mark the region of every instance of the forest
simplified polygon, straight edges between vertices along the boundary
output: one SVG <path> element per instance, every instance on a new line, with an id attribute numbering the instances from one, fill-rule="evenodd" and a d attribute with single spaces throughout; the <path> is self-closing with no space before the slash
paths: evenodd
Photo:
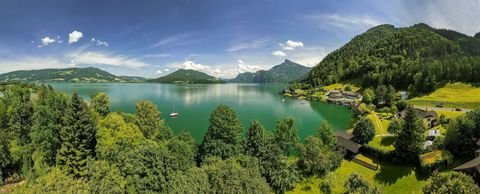
<path id="1" fill-rule="evenodd" d="M 75 93 L 70 96 L 54 91 L 50 86 L 29 84 L 18 84 L 1 86 L 0 109 L 0 165 L 1 185 L 25 180 L 23 185 L 15 189 L 12 193 L 35 193 L 39 192 L 74 193 L 272 193 L 282 193 L 293 188 L 302 176 L 321 175 L 333 170 L 338 167 L 345 151 L 337 145 L 332 128 L 326 123 L 322 124 L 318 135 L 309 137 L 304 144 L 300 142 L 294 120 L 287 118 L 278 122 L 278 126 L 272 131 L 266 129 L 257 121 L 253 121 L 245 133 L 233 109 L 220 104 L 211 114 L 208 132 L 198 146 L 189 133 L 174 134 L 161 118 L 160 112 L 156 105 L 148 101 L 137 102 L 135 113 L 109 112 L 109 97 L 103 93 L 95 94 L 88 103 Z M 299 160 L 290 160 L 294 155 Z"/>
<path id="2" fill-rule="evenodd" d="M 417 24 L 411 27 L 397 28 L 391 25 L 381 25 L 370 29 L 366 32 L 355 37 L 347 44 L 326 56 L 310 73 L 305 83 L 315 86 L 327 85 L 347 80 L 359 79 L 364 88 L 371 87 L 375 88 L 381 85 L 391 85 L 398 89 L 403 89 L 418 93 L 430 92 L 445 83 L 457 81 L 475 83 L 480 82 L 480 59 L 480 39 L 462 34 L 451 30 L 437 29 L 432 28 L 425 24 Z"/>

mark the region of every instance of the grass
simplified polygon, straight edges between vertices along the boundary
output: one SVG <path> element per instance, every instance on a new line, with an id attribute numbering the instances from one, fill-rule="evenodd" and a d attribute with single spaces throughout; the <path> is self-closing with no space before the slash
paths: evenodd
<path id="1" fill-rule="evenodd" d="M 435 106 L 440 103 L 443 103 L 444 107 L 455 108 L 460 108 L 475 109 L 480 108 L 480 88 L 470 84 L 460 83 L 451 83 L 446 85 L 443 87 L 438 89 L 432 93 L 424 96 L 414 98 L 410 100 L 411 104 L 422 106 Z"/>
<path id="2" fill-rule="evenodd" d="M 372 121 L 375 127 L 375 135 L 387 135 L 388 133 L 387 131 L 390 121 L 385 119 L 379 119 L 381 118 L 377 115 L 374 115 L 378 113 L 372 111 L 368 116 Z"/>
<path id="3" fill-rule="evenodd" d="M 380 163 L 380 170 L 374 171 L 352 161 L 344 160 L 341 165 L 342 166 L 328 176 L 328 179 L 332 181 L 333 185 L 333 193 L 345 193 L 344 183 L 352 173 L 360 174 L 371 186 L 378 185 L 382 188 L 383 193 L 393 194 L 402 193 L 422 193 L 421 189 L 427 182 L 425 177 L 421 177 L 417 175 L 413 167 L 388 163 Z M 303 194 L 304 193 L 320 193 L 318 185 L 322 180 L 319 178 L 311 178 L 301 183 L 297 184 L 297 187 L 292 191 L 287 193 Z"/>
<path id="4" fill-rule="evenodd" d="M 440 110 L 436 110 L 437 114 L 440 115 L 444 115 L 447 119 L 451 119 L 455 118 L 464 114 L 464 112 L 456 111 Z"/>
<path id="5" fill-rule="evenodd" d="M 366 156 L 362 154 L 358 154 L 355 158 L 356 158 L 362 161 L 366 162 L 375 166 L 377 164 L 376 160 L 372 157 Z"/>
<path id="6" fill-rule="evenodd" d="M 344 81 L 346 82 L 342 82 L 333 84 L 326 86 L 322 87 L 326 90 L 332 90 L 339 89 L 344 90 L 347 85 L 351 85 L 350 86 L 354 92 L 355 92 L 361 89 L 360 84 L 359 84 L 355 81 Z"/>
<path id="7" fill-rule="evenodd" d="M 393 151 L 394 149 L 393 142 L 394 144 L 395 138 L 394 136 L 376 136 L 378 137 L 374 137 L 373 140 L 368 143 L 369 146 L 375 147 L 382 150 L 389 151 Z"/>
<path id="8" fill-rule="evenodd" d="M 429 152 L 421 155 L 420 158 L 421 162 L 425 165 L 434 163 L 441 160 L 450 160 L 454 157 L 453 156 L 449 151 L 445 150 L 434 150 L 436 151 Z"/>

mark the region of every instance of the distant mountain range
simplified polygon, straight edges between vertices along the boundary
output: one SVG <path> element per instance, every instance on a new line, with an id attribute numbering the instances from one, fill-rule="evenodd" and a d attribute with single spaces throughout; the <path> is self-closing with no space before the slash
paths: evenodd
<path id="1" fill-rule="evenodd" d="M 114 82 L 142 82 L 147 79 L 141 77 L 127 76 L 117 76 L 97 68 L 88 67 L 86 68 L 77 68 L 55 69 L 28 70 L 15 71 L 3 74 L 0 74 L 0 81 L 3 82 L 68 82 L 86 82 L 91 83 Z"/>
<path id="2" fill-rule="evenodd" d="M 224 81 L 209 75 L 205 73 L 193 70 L 187 69 L 180 69 L 176 71 L 165 76 L 154 79 L 148 80 L 148 82 L 163 83 L 194 83 L 192 84 L 201 83 L 223 83 Z"/>
<path id="3" fill-rule="evenodd" d="M 261 70 L 253 73 L 249 72 L 239 74 L 236 78 L 229 80 L 229 82 L 246 83 L 271 83 L 275 82 L 282 83 L 288 83 L 301 80 L 307 77 L 308 73 L 311 69 L 311 68 L 303 66 L 289 60 L 285 60 L 282 64 L 275 66 L 268 70 Z"/>

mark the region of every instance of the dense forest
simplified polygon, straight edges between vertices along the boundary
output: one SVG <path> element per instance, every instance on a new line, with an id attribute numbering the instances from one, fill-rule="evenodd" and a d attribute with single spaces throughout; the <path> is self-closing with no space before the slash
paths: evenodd
<path id="1" fill-rule="evenodd" d="M 279 121 L 275 131 L 267 130 L 257 120 L 252 122 L 245 134 L 235 112 L 227 106 L 220 105 L 211 113 L 209 129 L 199 146 L 189 133 L 174 134 L 161 118 L 160 112 L 153 102 L 145 101 L 137 103 L 135 113 L 109 112 L 109 97 L 102 93 L 93 96 L 87 104 L 77 93 L 70 96 L 54 91 L 50 86 L 20 85 L 5 85 L 1 86 L 0 107 L 0 185 L 25 179 L 26 183 L 13 191 L 20 193 L 52 192 L 65 193 L 229 193 L 282 193 L 293 188 L 302 176 L 321 175 L 333 170 L 338 167 L 345 151 L 337 145 L 332 128 L 326 122 L 320 127 L 318 135 L 309 137 L 304 144 L 300 143 L 294 119 L 286 119 Z M 294 154 L 299 160 L 288 160 Z"/>
<path id="2" fill-rule="evenodd" d="M 341 81 L 356 79 L 361 79 L 363 88 L 370 87 L 375 88 L 382 85 L 391 85 L 398 89 L 409 89 L 416 92 L 428 92 L 432 91 L 441 84 L 449 81 L 480 82 L 480 40 L 477 35 L 472 37 L 450 30 L 432 28 L 425 24 L 417 24 L 411 27 L 397 28 L 391 25 L 381 25 L 373 28 L 355 37 L 347 44 L 326 56 L 310 73 L 306 81 L 313 86 L 327 85 Z"/>

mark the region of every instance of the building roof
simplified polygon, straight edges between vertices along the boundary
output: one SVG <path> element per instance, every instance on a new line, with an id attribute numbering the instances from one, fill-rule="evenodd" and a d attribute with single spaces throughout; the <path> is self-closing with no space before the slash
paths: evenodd
<path id="1" fill-rule="evenodd" d="M 465 163 L 453 169 L 454 170 L 458 171 L 459 170 L 465 170 L 475 168 L 477 170 L 479 170 L 480 164 L 480 157 L 476 157 L 476 158 Z"/>
<path id="2" fill-rule="evenodd" d="M 359 94 L 351 91 L 344 91 L 343 93 L 344 95 L 356 97 L 360 95 Z"/>
<path id="3" fill-rule="evenodd" d="M 440 136 L 440 130 L 437 129 L 433 129 L 428 131 L 428 135 L 426 136 L 432 136 L 436 137 Z"/>
<path id="4" fill-rule="evenodd" d="M 334 94 L 338 94 L 342 92 L 339 90 L 329 90 L 329 93 Z"/>
<path id="5" fill-rule="evenodd" d="M 433 111 L 427 111 L 423 110 L 415 109 L 416 116 L 423 119 L 424 118 L 430 117 L 434 117 L 437 118 L 438 116 L 437 112 Z M 399 114 L 403 117 L 407 116 L 406 115 L 406 110 L 404 110 Z"/>
<path id="6" fill-rule="evenodd" d="M 361 146 L 361 145 L 357 143 L 350 140 L 353 136 L 349 134 L 342 132 L 337 132 L 336 134 L 337 142 L 347 150 L 354 153 L 358 153 Z"/>
<path id="7" fill-rule="evenodd" d="M 477 143 L 476 141 L 477 146 L 480 146 L 480 139 L 478 139 Z"/>

